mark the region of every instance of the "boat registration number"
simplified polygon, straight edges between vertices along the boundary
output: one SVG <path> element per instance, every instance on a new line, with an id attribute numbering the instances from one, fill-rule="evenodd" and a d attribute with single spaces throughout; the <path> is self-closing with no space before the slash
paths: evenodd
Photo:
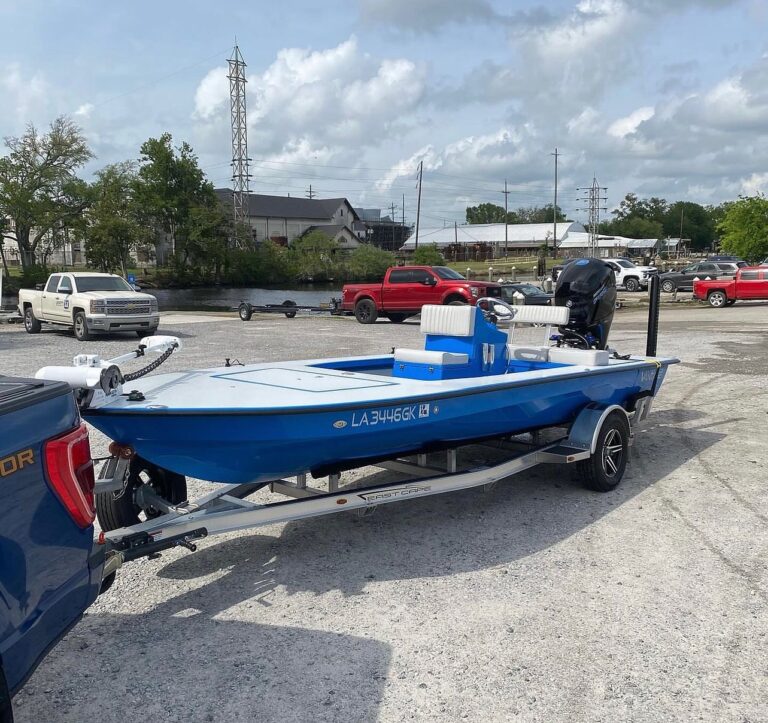
<path id="1" fill-rule="evenodd" d="M 352 428 L 364 427 L 409 422 L 430 417 L 430 403 L 417 404 L 353 412 L 350 422 Z M 335 423 L 335 426 L 342 426 Z"/>

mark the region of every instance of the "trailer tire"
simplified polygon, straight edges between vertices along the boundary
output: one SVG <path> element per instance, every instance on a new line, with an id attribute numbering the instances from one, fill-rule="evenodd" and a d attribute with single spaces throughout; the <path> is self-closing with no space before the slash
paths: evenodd
<path id="1" fill-rule="evenodd" d="M 599 431 L 594 454 L 588 459 L 576 463 L 575 468 L 576 477 L 586 489 L 599 492 L 607 492 L 616 488 L 619 484 L 625 471 L 629 453 L 630 426 L 626 414 L 617 410 L 612 412 L 604 419 Z"/>
<path id="2" fill-rule="evenodd" d="M 242 302 L 238 308 L 238 313 L 239 317 L 243 322 L 250 321 L 253 314 L 253 310 L 250 304 L 246 302 Z"/>
<path id="3" fill-rule="evenodd" d="M 638 291 L 640 287 L 639 280 L 633 277 L 631 277 L 626 279 L 624 285 L 627 292 L 633 293 Z"/>
<path id="4" fill-rule="evenodd" d="M 378 317 L 378 311 L 374 302 L 372 299 L 362 299 L 355 304 L 354 313 L 357 321 L 362 324 L 374 324 Z"/>
<path id="5" fill-rule="evenodd" d="M 30 334 L 35 334 L 41 332 L 41 322 L 35 317 L 31 306 L 25 309 L 24 318 L 24 324 L 26 332 Z"/>
<path id="6" fill-rule="evenodd" d="M 75 338 L 79 341 L 86 341 L 91 340 L 92 336 L 88 328 L 86 318 L 84 312 L 79 311 L 75 313 L 73 321 L 73 329 Z"/>
<path id="7" fill-rule="evenodd" d="M 670 280 L 664 280 L 661 284 L 661 290 L 667 293 L 671 293 L 675 291 L 676 286 L 674 282 Z"/>
<path id="8" fill-rule="evenodd" d="M 389 321 L 393 323 L 402 323 L 406 319 L 407 315 L 402 313 L 390 313 L 385 315 Z"/>
<path id="9" fill-rule="evenodd" d="M 289 300 L 285 300 L 282 304 L 283 307 L 296 307 L 296 302 Z M 286 318 L 295 318 L 297 313 L 294 309 L 293 311 L 286 311 L 285 314 Z"/>
<path id="10" fill-rule="evenodd" d="M 102 492 L 96 494 L 96 512 L 100 526 L 106 532 L 142 522 L 140 516 L 143 511 L 147 520 L 157 517 L 162 513 L 152 508 L 143 509 L 135 503 L 134 492 L 143 484 L 149 484 L 155 492 L 173 505 L 186 501 L 187 495 L 186 478 L 182 475 L 163 469 L 135 455 L 131 461 L 126 474 L 123 488 L 118 492 Z"/>

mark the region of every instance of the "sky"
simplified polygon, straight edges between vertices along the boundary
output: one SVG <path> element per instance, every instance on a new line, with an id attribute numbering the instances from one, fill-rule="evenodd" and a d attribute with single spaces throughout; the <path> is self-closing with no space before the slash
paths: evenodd
<path id="1" fill-rule="evenodd" d="M 209 179 L 218 187 L 230 186 L 231 147 L 227 61 L 236 40 L 247 63 L 248 138 L 253 193 L 304 196 L 310 186 L 322 198 L 345 196 L 358 207 L 395 208 L 396 218 L 415 219 L 417 166 L 423 161 L 422 226 L 463 223 L 466 206 L 489 201 L 503 206 L 506 179 L 509 209 L 553 202 L 555 147 L 559 152 L 559 203 L 572 220 L 587 220 L 583 189 L 597 177 L 610 211 L 628 193 L 708 204 L 768 190 L 768 0 L 506 0 L 285 0 L 281 3 L 177 1 L 116 3 L 67 0 L 0 0 L 0 137 L 21 135 L 29 122 L 43 130 L 57 115 L 69 114 L 82 129 L 96 157 L 83 171 L 85 178 L 109 163 L 138 158 L 142 142 L 165 132 L 192 145 Z"/>

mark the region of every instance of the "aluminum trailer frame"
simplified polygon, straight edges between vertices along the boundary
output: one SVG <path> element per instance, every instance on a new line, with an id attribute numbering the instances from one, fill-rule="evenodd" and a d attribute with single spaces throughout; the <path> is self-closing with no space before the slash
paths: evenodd
<path id="1" fill-rule="evenodd" d="M 489 489 L 497 483 L 542 463 L 572 464 L 606 452 L 596 448 L 604 421 L 615 411 L 625 416 L 629 433 L 626 443 L 627 462 L 636 426 L 646 418 L 652 402 L 652 395 L 636 398 L 631 412 L 618 405 L 587 404 L 564 435 L 549 443 L 540 444 L 540 431 L 531 432 L 532 443 L 508 442 L 507 436 L 498 438 L 495 448 L 509 450 L 513 456 L 497 464 L 458 470 L 456 449 L 479 444 L 471 443 L 447 449 L 445 469 L 427 466 L 427 454 L 417 454 L 415 463 L 399 457 L 369 465 L 413 476 L 411 480 L 364 486 L 353 483 L 342 486 L 339 473 L 328 475 L 328 490 L 308 486 L 306 474 L 299 475 L 295 482 L 282 479 L 266 483 L 221 485 L 220 489 L 194 501 L 174 506 L 159 496 L 147 485 L 136 488 L 134 500 L 141 507 L 151 507 L 162 514 L 145 522 L 99 534 L 99 541 L 107 546 L 107 568 L 111 573 L 125 562 L 177 546 L 195 551 L 194 540 L 207 536 L 351 510 L 367 514 L 380 505 L 477 487 Z M 122 489 L 130 458 L 111 457 L 103 466 L 96 484 L 96 492 L 118 492 Z M 260 504 L 244 499 L 263 487 L 289 498 L 282 501 Z"/>

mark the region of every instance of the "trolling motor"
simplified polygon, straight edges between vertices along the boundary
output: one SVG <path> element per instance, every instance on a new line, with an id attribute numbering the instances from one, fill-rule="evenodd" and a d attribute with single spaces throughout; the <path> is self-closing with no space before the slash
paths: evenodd
<path id="1" fill-rule="evenodd" d="M 563 326 L 558 327 L 559 334 L 553 337 L 558 346 L 566 346 L 585 349 L 606 349 L 608 337 L 613 318 L 617 296 L 614 271 L 600 259 L 585 258 L 568 263 L 558 276 L 554 297 L 554 305 L 568 307 L 570 311 L 569 322 Z"/>
<path id="2" fill-rule="evenodd" d="M 51 380 L 66 382 L 70 386 L 81 409 L 101 406 L 122 393 L 122 385 L 141 377 L 157 368 L 176 350 L 181 348 L 181 342 L 177 337 L 156 335 L 142 338 L 137 349 L 131 352 L 105 361 L 97 354 L 79 354 L 74 357 L 72 366 L 49 366 L 39 369 L 34 376 L 38 379 Z M 156 354 L 160 356 L 142 368 L 132 373 L 123 374 L 118 365 L 122 363 L 143 357 L 148 354 Z"/>

